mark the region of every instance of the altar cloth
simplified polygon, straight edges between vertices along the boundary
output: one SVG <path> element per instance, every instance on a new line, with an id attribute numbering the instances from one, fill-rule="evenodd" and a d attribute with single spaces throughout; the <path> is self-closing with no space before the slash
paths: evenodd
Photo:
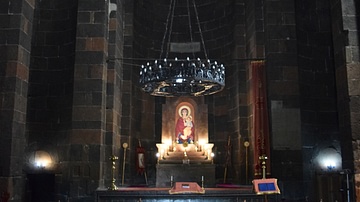
<path id="1" fill-rule="evenodd" d="M 201 187 L 195 182 L 175 182 L 175 184 L 172 189 L 169 190 L 169 193 L 172 194 L 187 194 L 191 193 L 198 194 L 203 194 L 205 193 L 205 189 Z"/>

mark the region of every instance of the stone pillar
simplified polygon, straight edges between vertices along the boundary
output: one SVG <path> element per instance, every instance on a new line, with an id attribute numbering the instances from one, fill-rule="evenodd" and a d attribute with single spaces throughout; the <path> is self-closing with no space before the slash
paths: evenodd
<path id="1" fill-rule="evenodd" d="M 240 1 L 236 1 L 234 9 L 234 42 L 235 46 L 234 49 L 233 62 L 228 64 L 230 66 L 237 66 L 234 68 L 226 68 L 226 87 L 230 98 L 227 102 L 228 108 L 228 116 L 229 122 L 226 126 L 231 128 L 232 139 L 231 142 L 233 150 L 233 159 L 232 164 L 234 168 L 234 182 L 238 183 L 245 184 L 250 182 L 248 177 L 249 173 L 247 169 L 246 153 L 243 145 L 245 141 L 248 141 L 248 115 L 246 79 L 246 64 L 248 64 L 246 60 L 247 56 L 246 50 L 245 13 L 245 0 Z M 224 149 L 225 147 L 220 148 Z"/>
<path id="2" fill-rule="evenodd" d="M 334 40 L 334 44 L 345 46 L 345 53 L 343 47 L 336 49 L 337 57 L 336 56 L 337 72 L 337 80 L 339 92 L 338 101 L 341 106 L 339 116 L 341 132 L 344 137 L 343 140 L 343 161 L 344 169 L 353 169 L 355 180 L 354 180 L 356 200 L 354 201 L 360 201 L 360 161 L 358 157 L 360 154 L 360 121 L 360 112 L 359 108 L 360 104 L 360 65 L 359 42 L 359 26 L 360 16 L 359 12 L 360 8 L 360 3 L 357 1 L 350 1 L 340 0 L 334 2 L 333 8 L 342 8 L 342 19 L 336 18 L 337 21 L 333 22 L 336 31 L 341 34 L 335 35 L 339 37 Z M 351 147 L 352 143 L 352 155 L 349 149 Z"/>
<path id="3" fill-rule="evenodd" d="M 119 172 L 121 176 L 124 180 L 124 184 L 130 184 L 134 183 L 135 178 L 140 177 L 143 181 L 144 177 L 134 175 L 134 170 L 136 169 L 134 161 L 135 149 L 138 144 L 138 139 L 140 139 L 145 149 L 149 148 L 147 145 L 145 135 L 139 133 L 139 128 L 144 128 L 138 124 L 144 118 L 149 121 L 150 120 L 145 117 L 140 118 L 139 112 L 141 104 L 139 91 L 136 92 L 138 78 L 136 78 L 139 70 L 136 65 L 139 62 L 130 58 L 142 57 L 134 53 L 134 24 L 136 24 L 134 17 L 134 13 L 137 8 L 135 4 L 140 2 L 132 1 L 124 1 L 123 20 L 122 24 L 123 28 L 123 38 L 125 43 L 123 43 L 123 65 L 121 73 L 120 102 L 121 103 L 120 110 L 121 123 L 120 132 L 120 144 L 127 143 L 129 146 L 126 153 L 124 172 Z M 124 158 L 124 149 L 121 145 L 121 158 L 120 162 L 123 163 Z M 154 135 L 149 129 L 148 134 Z M 141 16 L 146 17 L 143 13 Z M 148 111 L 152 111 L 149 107 Z M 139 116 L 135 116 L 136 113 Z"/>
<path id="4" fill-rule="evenodd" d="M 8 193 L 13 201 L 21 201 L 23 197 L 23 175 L 22 171 L 24 160 L 24 149 L 26 140 L 25 133 L 27 103 L 28 83 L 31 44 L 33 15 L 35 2 L 26 0 L 9 0 L 0 2 L 0 14 L 2 21 L 0 31 L 0 96 L 0 154 L 0 193 Z"/>
<path id="5" fill-rule="evenodd" d="M 297 157 L 302 156 L 301 137 L 300 102 L 299 104 L 300 94 L 299 87 L 300 83 L 299 78 L 299 70 L 297 58 L 298 54 L 296 47 L 298 43 L 296 33 L 296 10 L 295 3 L 297 2 L 292 0 L 288 1 L 284 0 L 272 1 L 264 0 L 264 21 L 266 53 L 265 62 L 267 74 L 268 94 L 268 108 L 271 119 L 270 126 L 271 130 L 270 135 L 272 152 L 271 153 L 272 157 L 271 161 L 266 162 L 267 167 L 271 166 L 272 170 L 271 177 L 281 178 L 285 187 L 291 186 L 302 187 L 303 174 L 301 171 L 303 164 L 302 159 Z M 293 196 L 302 197 L 304 191 L 299 189 L 297 193 L 291 193 Z M 288 195 L 288 190 L 284 190 L 284 199 L 290 198 Z M 286 176 L 283 174 L 288 170 L 294 171 Z M 299 169 L 292 168 L 294 163 Z"/>
<path id="6" fill-rule="evenodd" d="M 122 151 L 120 141 L 120 123 L 121 123 L 122 93 L 121 86 L 122 88 L 123 71 L 123 67 L 121 58 L 123 58 L 124 52 L 123 45 L 124 47 L 124 29 L 123 25 L 124 21 L 124 0 L 111 0 L 109 6 L 109 26 L 108 28 L 109 32 L 107 69 L 106 110 L 106 130 L 105 137 L 106 141 L 105 158 L 107 160 L 110 156 L 114 155 L 121 159 L 120 155 L 120 151 Z M 105 182 L 105 187 L 108 187 L 112 182 L 112 176 L 110 170 L 111 163 L 106 163 Z M 117 173 L 119 173 L 120 162 L 118 159 L 115 163 L 116 167 L 115 178 L 118 177 Z M 118 187 L 121 182 L 116 179 L 115 183 Z"/>
<path id="7" fill-rule="evenodd" d="M 107 61 L 108 43 L 108 1 L 88 0 L 78 0 L 78 6 L 76 43 L 75 54 L 74 79 L 73 99 L 72 128 L 68 138 L 68 148 L 63 160 L 64 174 L 64 184 L 68 184 L 69 196 L 74 199 L 79 198 L 90 197 L 98 187 L 104 187 L 104 164 L 109 163 L 109 159 L 105 155 L 104 148 L 105 140 L 104 136 L 105 134 L 106 112 L 105 108 L 106 104 Z"/>

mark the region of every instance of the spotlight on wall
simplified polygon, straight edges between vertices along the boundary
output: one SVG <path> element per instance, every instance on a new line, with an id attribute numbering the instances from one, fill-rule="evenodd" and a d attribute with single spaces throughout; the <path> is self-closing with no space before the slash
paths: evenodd
<path id="1" fill-rule="evenodd" d="M 328 171 L 330 171 L 334 169 L 336 169 L 336 164 L 334 159 L 327 159 L 329 160 L 325 160 L 324 163 L 324 167 L 326 167 Z"/>
<path id="2" fill-rule="evenodd" d="M 316 162 L 318 167 L 318 170 L 324 172 L 336 172 L 342 170 L 342 159 L 340 154 L 341 153 L 337 151 L 335 147 L 331 146 L 321 150 L 316 158 Z"/>

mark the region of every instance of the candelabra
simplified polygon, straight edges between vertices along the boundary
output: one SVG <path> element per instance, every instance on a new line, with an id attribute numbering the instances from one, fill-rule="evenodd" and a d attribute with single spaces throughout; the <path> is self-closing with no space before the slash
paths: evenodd
<path id="1" fill-rule="evenodd" d="M 115 161 L 119 158 L 117 156 L 113 155 L 109 158 L 111 160 L 112 164 L 112 182 L 109 188 L 108 186 L 109 191 L 110 190 L 117 190 L 117 186 L 115 184 L 116 179 L 115 178 L 115 173 L 116 165 Z"/>
<path id="2" fill-rule="evenodd" d="M 266 179 L 266 163 L 267 157 L 264 153 L 263 155 L 258 158 L 261 160 L 262 169 L 262 173 L 263 179 Z"/>

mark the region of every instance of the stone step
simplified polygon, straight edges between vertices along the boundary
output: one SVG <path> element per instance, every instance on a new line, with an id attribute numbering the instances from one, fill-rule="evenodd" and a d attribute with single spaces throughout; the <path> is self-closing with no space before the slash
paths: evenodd
<path id="1" fill-rule="evenodd" d="M 212 160 L 202 159 L 198 160 L 190 159 L 163 159 L 158 161 L 159 164 L 212 164 L 213 162 Z"/>
<path id="2" fill-rule="evenodd" d="M 163 160 L 176 160 L 189 159 L 193 161 L 207 160 L 206 159 L 208 158 L 205 156 L 164 156 Z"/>
<path id="3" fill-rule="evenodd" d="M 179 160 L 182 161 L 184 159 L 188 159 L 192 161 L 198 161 L 207 160 L 207 158 L 203 156 L 199 157 L 172 157 L 170 156 L 166 157 L 166 156 L 161 160 L 166 161 L 175 160 L 175 161 Z"/>
<path id="4" fill-rule="evenodd" d="M 204 152 L 200 152 L 190 151 L 185 153 L 187 154 L 185 155 L 190 156 L 205 156 L 205 153 Z M 184 152 L 167 152 L 166 156 L 184 156 Z"/>

